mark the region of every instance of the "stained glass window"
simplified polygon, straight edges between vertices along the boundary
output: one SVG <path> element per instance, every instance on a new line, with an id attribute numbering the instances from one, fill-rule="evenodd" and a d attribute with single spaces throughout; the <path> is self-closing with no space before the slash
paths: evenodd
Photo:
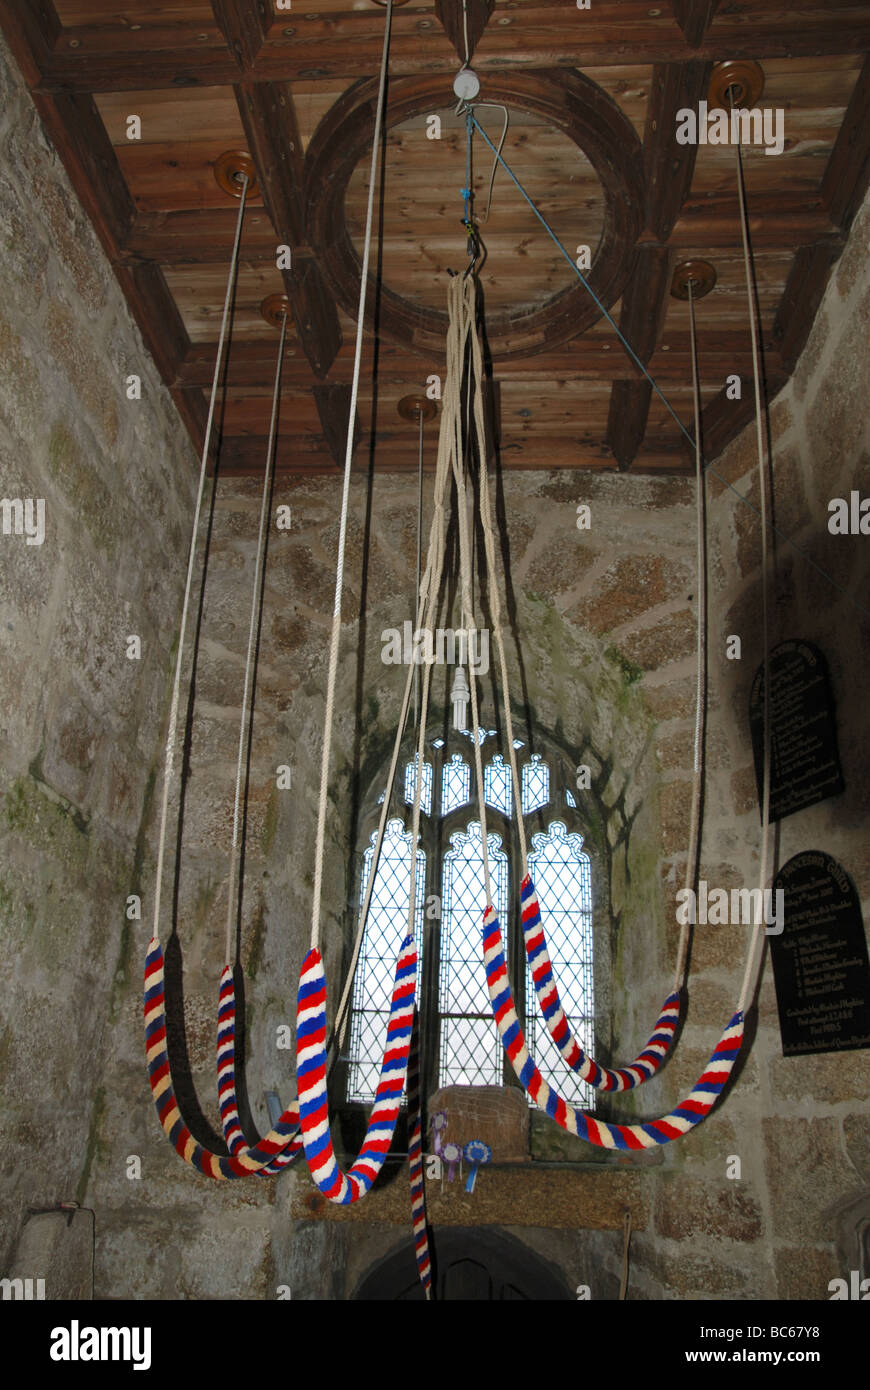
<path id="1" fill-rule="evenodd" d="M 407 928 L 411 861 L 410 856 L 411 835 L 397 818 L 387 823 L 354 985 L 350 1045 L 351 1062 L 348 1085 L 348 1100 L 370 1103 L 374 1098 L 382 1062 L 397 955 Z M 418 950 L 418 981 L 422 936 L 426 854 L 418 848 L 417 857 L 415 901 L 415 934 Z M 375 832 L 365 853 L 360 894 L 360 909 L 364 898 L 377 836 Z"/>
<path id="2" fill-rule="evenodd" d="M 441 814 L 446 815 L 469 801 L 471 789 L 471 770 L 460 754 L 453 754 L 449 762 L 444 764 L 442 771 L 442 787 Z"/>
<path id="3" fill-rule="evenodd" d="M 421 803 L 421 811 L 430 816 L 432 809 L 433 770 L 430 762 L 424 762 L 422 770 Z M 414 802 L 417 754 L 414 759 L 405 766 L 405 782 L 404 799 L 407 804 L 412 806 Z"/>
<path id="4" fill-rule="evenodd" d="M 491 761 L 484 769 L 484 778 L 485 800 L 487 804 L 492 806 L 506 815 L 510 815 L 512 810 L 511 771 L 509 766 L 505 765 L 501 754 L 496 754 Z"/>
<path id="5" fill-rule="evenodd" d="M 470 819 L 477 801 L 476 771 L 466 741 L 454 733 L 430 740 L 421 778 L 421 822 L 414 918 L 420 956 L 440 941 L 440 958 L 426 967 L 427 996 L 419 998 L 424 1055 L 428 1052 L 429 1084 L 500 1085 L 504 1074 L 503 1050 L 491 1014 L 482 960 L 482 918 L 485 902 L 480 823 Z M 407 922 L 410 863 L 410 813 L 388 822 L 354 988 L 347 1095 L 351 1102 L 370 1103 L 377 1088 L 397 951 Z M 537 888 L 555 978 L 570 1026 L 584 1049 L 591 1049 L 594 1017 L 590 862 L 581 837 L 554 819 L 546 832 L 531 836 L 530 868 Z M 507 951 L 519 880 L 511 769 L 501 753 L 493 751 L 484 768 L 484 801 L 507 817 L 498 834 L 488 836 L 493 893 Z M 519 1007 L 525 970 L 525 1026 L 530 1046 L 546 1079 L 573 1104 L 592 1108 L 595 1096 L 565 1065 L 543 1022 L 522 951 L 512 961 L 511 976 Z M 558 799 L 570 824 L 575 800 L 545 757 L 535 753 L 519 770 L 522 813 L 527 818 Z M 469 820 L 446 840 L 440 820 L 464 807 Z M 407 807 L 413 804 L 416 756 L 404 764 L 404 798 Z M 363 857 L 360 904 L 370 876 L 375 834 Z M 480 730 L 480 743 L 497 736 L 494 730 Z"/>
<path id="6" fill-rule="evenodd" d="M 439 988 L 440 1044 L 439 1085 L 500 1085 L 502 1080 L 502 1047 L 492 1015 L 483 967 L 482 922 L 486 901 L 480 823 L 472 821 L 465 832 L 454 833 L 444 859 Z M 508 858 L 497 835 L 487 836 L 493 895 L 504 934 L 507 920 L 508 894 Z"/>
<path id="7" fill-rule="evenodd" d="M 530 762 L 524 765 L 521 774 L 522 796 L 522 809 L 524 816 L 547 804 L 550 799 L 550 774 L 549 767 L 542 763 L 540 754 L 533 754 Z"/>
<path id="8" fill-rule="evenodd" d="M 539 899 L 543 927 L 561 1004 L 575 1037 L 584 1051 L 593 1052 L 594 1001 L 593 976 L 592 901 L 589 857 L 582 848 L 583 840 L 580 834 L 568 834 L 563 822 L 551 822 L 547 832 L 532 836 L 533 853 L 529 854 L 529 866 Z M 588 1108 L 594 1100 L 592 1088 L 578 1080 L 577 1075 L 568 1068 L 546 1028 L 539 1009 L 530 972 L 526 964 L 526 1031 L 530 1049 L 544 1078 L 570 1103 Z"/>

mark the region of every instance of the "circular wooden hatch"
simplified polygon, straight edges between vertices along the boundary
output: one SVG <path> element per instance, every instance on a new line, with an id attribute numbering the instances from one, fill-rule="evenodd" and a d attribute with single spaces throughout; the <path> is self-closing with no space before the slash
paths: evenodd
<path id="1" fill-rule="evenodd" d="M 600 86 L 577 72 L 556 70 L 532 74 L 487 74 L 486 101 L 503 104 L 512 112 L 531 113 L 572 142 L 591 164 L 603 197 L 603 225 L 586 281 L 607 308 L 621 296 L 632 270 L 634 246 L 642 228 L 644 181 L 641 143 L 633 125 Z M 341 307 L 356 318 L 361 264 L 348 227 L 345 202 L 349 183 L 371 145 L 378 83 L 367 79 L 355 83 L 333 106 L 315 131 L 306 154 L 305 195 L 309 244 L 317 247 L 320 266 Z M 599 318 L 602 311 L 565 264 L 563 288 L 548 296 L 542 304 L 487 313 L 487 335 L 492 354 L 504 360 L 546 351 L 578 336 Z M 447 326 L 447 314 L 382 284 L 378 298 L 378 331 L 414 350 L 442 355 Z M 390 83 L 386 128 L 392 130 L 406 121 L 443 111 L 447 93 L 443 76 L 399 78 Z M 464 269 L 459 193 L 465 172 L 464 139 L 453 153 L 455 210 L 445 217 L 445 232 L 455 239 L 455 269 Z M 540 223 L 535 247 L 550 255 L 554 247 Z M 366 312 L 374 313 L 375 275 L 371 273 Z M 478 158 L 492 159 L 481 138 L 477 137 Z M 515 274 L 515 264 L 498 267 L 504 276 Z M 426 157 L 426 137 L 420 132 L 421 160 Z"/>

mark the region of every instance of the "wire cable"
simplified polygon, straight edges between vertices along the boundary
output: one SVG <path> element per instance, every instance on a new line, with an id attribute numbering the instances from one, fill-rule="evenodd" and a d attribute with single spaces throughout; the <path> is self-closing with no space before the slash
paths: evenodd
<path id="1" fill-rule="evenodd" d="M 164 776 L 159 829 L 157 861 L 155 876 L 154 909 L 152 938 L 159 941 L 162 880 L 167 829 L 169 793 L 173 777 L 182 668 L 199 527 L 205 484 L 208 455 L 211 442 L 217 393 L 222 365 L 225 339 L 238 262 L 240 242 L 249 180 L 246 174 L 241 172 L 241 195 L 233 249 L 228 277 L 202 452 L 178 642 L 178 648 L 166 742 Z"/>
<path id="2" fill-rule="evenodd" d="M 232 840 L 230 858 L 226 934 L 226 963 L 231 964 L 234 955 L 232 938 L 235 912 L 238 906 L 235 900 L 235 878 L 238 856 L 239 827 L 242 781 L 248 730 L 248 709 L 251 696 L 251 681 L 265 546 L 267 509 L 273 471 L 281 376 L 287 327 L 287 315 L 285 311 L 282 319 L 273 393 L 270 427 L 265 464 L 251 609 L 244 679 L 235 787 Z"/>
<path id="3" fill-rule="evenodd" d="M 634 362 L 653 389 L 689 443 L 694 445 L 694 440 L 656 381 L 620 330 L 617 324 L 588 282 L 572 257 L 539 210 L 511 168 L 499 153 L 480 124 L 474 119 L 475 126 L 506 172 L 577 276 Z M 870 608 L 854 599 L 841 585 L 793 540 L 772 524 L 770 530 L 794 551 L 817 573 L 835 588 L 848 603 L 862 613 L 870 614 Z M 728 490 L 761 518 L 761 510 L 710 464 L 705 461 L 705 467 Z"/>

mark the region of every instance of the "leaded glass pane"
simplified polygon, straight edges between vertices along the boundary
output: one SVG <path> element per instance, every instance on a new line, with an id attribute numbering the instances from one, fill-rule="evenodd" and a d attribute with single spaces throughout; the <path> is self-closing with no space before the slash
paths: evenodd
<path id="1" fill-rule="evenodd" d="M 550 774 L 549 767 L 541 762 L 541 755 L 533 754 L 530 762 L 524 765 L 521 774 L 522 798 L 522 813 L 528 814 L 547 804 L 550 798 Z"/>
<path id="2" fill-rule="evenodd" d="M 496 754 L 484 770 L 484 786 L 486 803 L 501 811 L 504 815 L 510 815 L 512 799 L 511 792 L 511 772 L 510 767 L 505 765 L 501 754 Z"/>
<path id="3" fill-rule="evenodd" d="M 567 803 L 570 807 L 575 808 L 577 804 L 575 799 L 572 793 L 567 789 L 565 793 Z"/>
<path id="4" fill-rule="evenodd" d="M 427 815 L 431 814 L 432 806 L 433 775 L 432 764 L 424 761 L 422 770 L 421 805 L 422 811 Z M 415 754 L 414 760 L 405 766 L 405 786 L 404 797 L 406 804 L 413 805 L 415 794 L 415 781 L 418 756 Z"/>
<path id="5" fill-rule="evenodd" d="M 411 834 L 405 831 L 401 819 L 390 819 L 387 824 L 355 978 L 350 1036 L 349 1101 L 370 1102 L 374 1099 L 382 1061 L 397 954 L 407 928 L 411 863 L 410 850 Z M 414 923 L 418 954 L 418 981 L 422 939 L 425 884 L 425 853 L 418 848 L 416 863 L 415 906 Z M 377 836 L 375 832 L 365 853 L 360 893 L 361 908 L 368 882 Z"/>
<path id="6" fill-rule="evenodd" d="M 445 815 L 468 802 L 470 798 L 471 772 L 469 766 L 459 754 L 453 754 L 449 763 L 444 765 L 442 772 L 442 787 L 441 814 Z"/>
<path id="7" fill-rule="evenodd" d="M 574 1034 L 584 1051 L 593 1052 L 594 1007 L 591 879 L 589 858 L 582 848 L 582 835 L 567 833 L 564 823 L 552 822 L 546 834 L 537 834 L 532 837 L 533 850 L 528 863 L 540 902 L 543 925 L 562 1006 Z M 564 1062 L 541 1017 L 529 968 L 526 964 L 526 1030 L 531 1052 L 535 1056 L 542 1075 L 569 1103 L 590 1108 L 594 1094 Z"/>
<path id="8" fill-rule="evenodd" d="M 486 903 L 480 823 L 472 822 L 465 831 L 451 834 L 451 849 L 444 855 L 439 988 L 440 1039 L 439 1084 L 500 1085 L 502 1080 L 502 1046 L 492 1017 L 485 979 L 482 944 L 482 922 Z M 506 931 L 508 903 L 508 861 L 498 835 L 488 835 L 487 844 L 495 903 L 504 935 Z"/>

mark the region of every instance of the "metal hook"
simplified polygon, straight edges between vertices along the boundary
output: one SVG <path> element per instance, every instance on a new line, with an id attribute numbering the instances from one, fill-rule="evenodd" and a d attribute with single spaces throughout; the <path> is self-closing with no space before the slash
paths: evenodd
<path id="1" fill-rule="evenodd" d="M 472 219 L 462 224 L 466 227 L 467 239 L 468 263 L 463 274 L 463 280 L 467 280 L 474 271 L 481 254 L 481 248 L 478 227 Z"/>

